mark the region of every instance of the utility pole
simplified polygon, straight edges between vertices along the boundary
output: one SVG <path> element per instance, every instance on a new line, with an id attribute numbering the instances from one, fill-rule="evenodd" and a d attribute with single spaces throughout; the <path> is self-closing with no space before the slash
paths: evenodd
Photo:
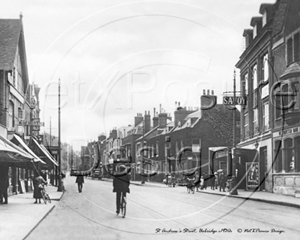
<path id="1" fill-rule="evenodd" d="M 238 194 L 236 186 L 236 73 L 234 69 L 233 87 L 234 100 L 233 115 L 233 139 L 232 158 L 232 173 L 231 186 L 230 195 L 238 195 Z"/>
<path id="2" fill-rule="evenodd" d="M 61 131 L 60 124 L 61 118 L 60 113 L 61 115 L 60 102 L 60 80 L 59 78 L 58 87 L 58 168 L 59 180 L 58 187 L 57 191 L 60 192 L 62 191 L 62 187 L 61 180 L 62 182 L 61 169 Z"/>

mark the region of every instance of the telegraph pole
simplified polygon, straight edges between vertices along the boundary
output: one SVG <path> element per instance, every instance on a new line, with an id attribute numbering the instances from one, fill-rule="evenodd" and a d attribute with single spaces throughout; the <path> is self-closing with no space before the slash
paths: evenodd
<path id="1" fill-rule="evenodd" d="M 62 182 L 61 169 L 61 131 L 60 124 L 61 118 L 60 113 L 61 115 L 60 102 L 60 80 L 59 78 L 58 87 L 58 172 L 59 176 L 58 178 L 59 180 L 58 187 L 57 191 L 61 192 L 62 191 L 62 187 L 61 180 Z"/>
<path id="2" fill-rule="evenodd" d="M 234 69 L 233 87 L 234 100 L 233 117 L 233 139 L 232 158 L 232 173 L 231 186 L 230 195 L 238 195 L 238 194 L 236 186 L 236 73 Z"/>

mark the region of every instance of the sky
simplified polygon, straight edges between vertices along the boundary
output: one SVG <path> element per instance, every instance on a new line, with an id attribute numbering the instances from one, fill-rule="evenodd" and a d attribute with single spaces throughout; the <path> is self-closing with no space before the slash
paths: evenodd
<path id="1" fill-rule="evenodd" d="M 1 0 L 0 18 L 5 19 L 18 18 L 21 12 L 23 16 L 23 21 L 29 80 L 40 87 L 40 117 L 45 126 L 40 131 L 49 133 L 51 128 L 52 135 L 58 135 L 58 79 L 61 83 L 61 140 L 78 148 L 87 142 L 97 140 L 98 135 L 103 133 L 108 134 L 111 129 L 134 124 L 134 116 L 149 110 L 152 118 L 155 107 L 158 112 L 161 104 L 162 110 L 173 115 L 175 108 L 175 102 L 180 102 L 180 106 L 193 108 L 200 107 L 200 97 L 205 89 L 213 90 L 218 97 L 218 102 L 222 103 L 222 93 L 233 90 L 233 78 L 235 67 L 244 48 L 243 29 L 251 28 L 250 21 L 253 16 L 260 16 L 259 8 L 262 3 L 274 3 L 276 0 L 165 0 L 152 1 L 148 0 L 42 0 Z M 239 88 L 239 73 L 237 68 L 237 87 Z"/>

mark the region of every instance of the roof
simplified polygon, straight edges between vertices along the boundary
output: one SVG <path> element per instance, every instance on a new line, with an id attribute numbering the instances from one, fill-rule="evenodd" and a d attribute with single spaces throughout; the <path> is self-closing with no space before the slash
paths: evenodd
<path id="1" fill-rule="evenodd" d="M 284 72 L 280 77 L 280 80 L 284 80 L 294 77 L 299 77 L 300 75 L 300 65 L 296 62 L 295 62 L 291 64 Z"/>
<path id="2" fill-rule="evenodd" d="M 19 19 L 0 19 L 0 69 L 5 70 L 11 70 L 13 67 L 13 65 L 17 48 L 22 28 L 22 21 Z"/>

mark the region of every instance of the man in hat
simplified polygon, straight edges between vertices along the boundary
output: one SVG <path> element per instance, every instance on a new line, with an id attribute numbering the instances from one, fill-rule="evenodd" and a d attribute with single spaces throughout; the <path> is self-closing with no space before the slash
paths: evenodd
<path id="1" fill-rule="evenodd" d="M 120 210 L 120 206 L 122 194 L 123 194 L 124 198 L 126 198 L 126 193 L 130 193 L 129 184 L 130 186 L 130 175 L 127 171 L 127 169 L 125 165 L 121 165 L 119 169 L 120 169 L 120 173 L 114 176 L 113 185 L 113 192 L 116 192 L 116 213 L 119 214 Z"/>

